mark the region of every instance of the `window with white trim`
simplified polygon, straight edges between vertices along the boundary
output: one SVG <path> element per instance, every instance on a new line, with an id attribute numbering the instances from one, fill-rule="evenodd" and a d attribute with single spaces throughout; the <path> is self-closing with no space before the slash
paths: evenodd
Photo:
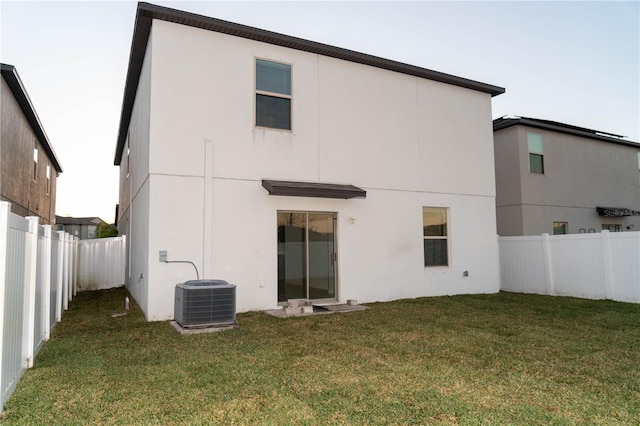
<path id="1" fill-rule="evenodd" d="M 46 167 L 46 194 L 48 195 L 50 194 L 51 186 L 51 174 L 50 167 L 48 164 Z"/>
<path id="2" fill-rule="evenodd" d="M 542 135 L 537 133 L 527 132 L 528 145 L 529 157 L 529 167 L 530 173 L 535 174 L 544 174 L 544 167 L 543 146 Z"/>
<path id="3" fill-rule="evenodd" d="M 34 148 L 33 155 L 33 181 L 36 182 L 37 182 L 37 175 L 38 155 L 38 149 L 37 144 Z"/>
<path id="4" fill-rule="evenodd" d="M 256 98 L 255 125 L 259 127 L 264 127 L 287 130 L 291 130 L 291 104 L 292 100 L 291 91 L 291 65 L 258 59 L 256 59 Z"/>
<path id="5" fill-rule="evenodd" d="M 423 207 L 423 236 L 424 258 L 424 267 L 449 266 L 449 256 L 448 217 L 447 208 Z"/>

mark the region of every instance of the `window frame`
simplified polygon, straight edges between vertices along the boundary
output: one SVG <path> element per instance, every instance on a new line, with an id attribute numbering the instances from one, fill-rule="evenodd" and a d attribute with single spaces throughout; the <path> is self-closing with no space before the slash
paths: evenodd
<path id="1" fill-rule="evenodd" d="M 449 207 L 423 206 L 422 209 L 423 249 L 423 266 L 425 269 L 442 268 L 451 268 L 451 249 L 450 216 Z M 446 264 L 427 264 L 426 251 L 425 252 L 424 242 L 428 240 L 432 241 L 436 240 L 440 241 L 444 240 L 446 249 Z M 424 230 L 426 225 L 424 216 L 427 211 L 442 213 L 445 215 L 444 231 L 444 235 L 433 236 L 433 235 L 426 236 Z"/>
<path id="2" fill-rule="evenodd" d="M 610 232 L 623 232 L 622 225 L 620 224 L 606 223 L 602 223 L 604 224 L 601 224 L 601 231 L 606 230 Z"/>
<path id="3" fill-rule="evenodd" d="M 541 133 L 531 132 L 527 132 L 527 146 L 528 150 L 529 172 L 530 174 L 545 175 L 544 158 L 543 136 Z M 539 157 L 540 161 L 541 171 L 536 171 L 532 170 L 532 157 Z M 538 141 L 540 145 L 539 150 L 537 150 L 537 147 L 532 147 L 532 143 L 537 143 Z M 532 140 L 533 135 L 539 137 L 539 141 Z"/>
<path id="4" fill-rule="evenodd" d="M 569 233 L 568 229 L 568 222 L 559 221 L 555 221 L 554 220 L 552 229 L 553 231 L 553 235 L 565 235 Z M 556 228 L 558 225 L 562 225 L 564 229 L 564 232 L 562 233 L 556 233 Z"/>
<path id="5" fill-rule="evenodd" d="M 37 144 L 34 148 L 33 153 L 33 172 L 32 176 L 33 182 L 37 182 L 37 176 L 38 160 L 39 152 Z"/>
<path id="6" fill-rule="evenodd" d="M 51 189 L 51 169 L 50 165 L 47 165 L 46 168 L 46 195 L 50 195 Z"/>
<path id="7" fill-rule="evenodd" d="M 253 122 L 255 128 L 272 130 L 286 132 L 293 132 L 293 64 L 287 62 L 269 59 L 255 56 L 254 59 L 254 118 Z M 290 94 L 258 90 L 258 61 L 267 62 L 277 64 L 289 66 L 289 78 Z M 289 102 L 289 128 L 272 127 L 258 124 L 258 96 L 263 96 L 281 99 L 287 99 Z"/>

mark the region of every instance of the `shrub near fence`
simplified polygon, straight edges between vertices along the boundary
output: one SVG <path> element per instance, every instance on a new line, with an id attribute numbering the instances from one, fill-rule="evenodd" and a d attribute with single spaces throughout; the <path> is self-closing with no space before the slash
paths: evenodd
<path id="1" fill-rule="evenodd" d="M 640 232 L 621 232 L 611 233 L 603 230 L 601 233 L 585 234 L 551 235 L 515 237 L 498 237 L 499 244 L 501 275 L 501 289 L 505 291 L 569 296 L 593 299 L 607 299 L 626 302 L 640 303 Z"/>
<path id="2" fill-rule="evenodd" d="M 56 323 L 61 320 L 62 311 L 67 309 L 69 302 L 75 294 L 76 278 L 77 239 L 61 231 L 52 231 L 50 225 L 39 226 L 37 217 L 23 218 L 10 212 L 9 202 L 0 201 L 0 333 L 0 411 L 11 394 L 26 368 L 32 367 L 34 358 L 43 342 L 48 340 L 50 331 Z"/>

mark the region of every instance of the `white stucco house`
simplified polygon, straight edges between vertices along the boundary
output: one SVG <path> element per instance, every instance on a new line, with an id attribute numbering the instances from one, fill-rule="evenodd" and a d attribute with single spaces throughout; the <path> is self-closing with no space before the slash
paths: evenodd
<path id="1" fill-rule="evenodd" d="M 129 236 L 127 285 L 149 321 L 173 318 L 175 285 L 197 277 L 191 264 L 160 262 L 161 250 L 169 261 L 193 262 L 201 278 L 222 279 L 236 285 L 237 312 L 271 309 L 291 298 L 306 298 L 326 302 L 354 299 L 361 303 L 425 296 L 498 292 L 499 284 L 491 98 L 505 91 L 496 86 L 306 40 L 140 2 L 138 7 L 114 163 L 120 167 L 119 233 Z"/>

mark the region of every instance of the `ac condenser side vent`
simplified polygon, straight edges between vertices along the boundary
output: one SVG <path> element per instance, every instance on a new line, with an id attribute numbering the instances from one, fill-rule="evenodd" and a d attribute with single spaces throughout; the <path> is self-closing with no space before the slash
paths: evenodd
<path id="1" fill-rule="evenodd" d="M 236 286 L 222 280 L 192 280 L 176 285 L 175 291 L 174 317 L 176 322 L 184 328 L 232 325 L 236 323 Z"/>

